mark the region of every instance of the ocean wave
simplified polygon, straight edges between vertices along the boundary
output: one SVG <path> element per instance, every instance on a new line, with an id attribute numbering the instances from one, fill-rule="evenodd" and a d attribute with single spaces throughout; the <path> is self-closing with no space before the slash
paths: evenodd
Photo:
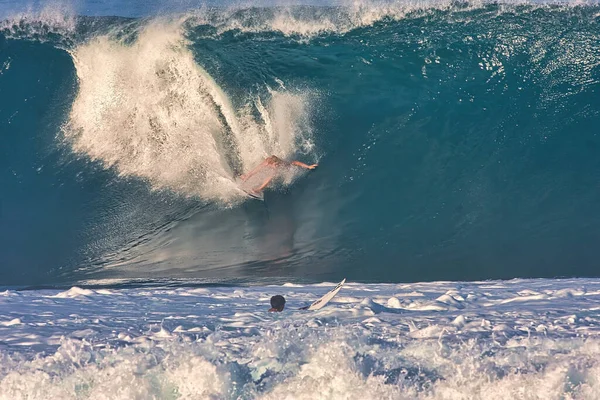
<path id="1" fill-rule="evenodd" d="M 588 246 L 597 236 L 595 183 L 598 176 L 595 129 L 600 113 L 596 92 L 599 82 L 598 5 L 518 3 L 511 4 L 441 3 L 408 5 L 403 3 L 355 3 L 341 6 L 211 8 L 138 18 L 78 16 L 73 19 L 40 13 L 5 21 L 0 33 L 0 84 L 5 96 L 0 115 L 7 128 L 0 150 L 3 164 L 2 212 L 6 217 L 21 215 L 21 224 L 10 218 L 0 229 L 13 242 L 4 253 L 7 282 L 88 279 L 147 279 L 228 278 L 258 280 L 273 276 L 308 277 L 349 270 L 369 280 L 479 279 L 494 277 L 596 274 Z M 245 198 L 234 180 L 270 154 L 321 164 L 314 173 L 293 177 L 266 191 L 265 204 Z"/>
<path id="2" fill-rule="evenodd" d="M 200 7 L 187 7 L 183 10 L 178 7 L 170 10 L 166 7 L 151 15 L 143 15 L 142 20 L 151 20 L 169 21 L 176 25 L 184 22 L 191 26 L 202 25 L 211 26 L 213 34 L 220 35 L 230 32 L 260 33 L 277 32 L 286 36 L 297 37 L 304 39 L 326 34 L 344 34 L 356 29 L 368 27 L 375 24 L 409 19 L 438 17 L 451 21 L 455 18 L 462 21 L 471 12 L 480 10 L 499 15 L 505 13 L 529 13 L 537 10 L 560 11 L 598 7 L 598 1 L 526 0 L 488 1 L 480 0 L 469 1 L 437 0 L 386 1 L 375 0 L 353 0 L 313 5 L 291 5 L 279 2 L 224 4 L 220 6 L 204 5 Z M 0 30 L 18 37 L 34 37 L 38 40 L 45 35 L 52 34 L 70 35 L 77 31 L 78 26 L 88 18 L 85 13 L 78 14 L 78 9 L 73 3 L 53 2 L 40 8 L 29 6 L 8 14 L 0 21 Z M 90 16 L 99 20 L 114 17 L 132 18 L 117 8 L 110 16 Z"/>

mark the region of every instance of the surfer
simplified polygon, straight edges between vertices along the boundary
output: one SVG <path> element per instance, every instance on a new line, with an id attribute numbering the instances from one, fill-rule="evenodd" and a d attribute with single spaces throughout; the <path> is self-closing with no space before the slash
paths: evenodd
<path id="1" fill-rule="evenodd" d="M 276 295 L 271 297 L 270 301 L 271 305 L 272 308 L 267 311 L 271 312 L 279 312 L 283 311 L 286 302 L 284 297 L 280 295 Z"/>
<path id="2" fill-rule="evenodd" d="M 347 280 L 345 278 L 331 290 L 323 296 L 309 305 L 304 307 L 299 308 L 299 310 L 318 310 L 322 308 L 329 303 L 332 298 L 334 298 L 341 289 Z M 271 312 L 279 312 L 283 311 L 286 302 L 284 297 L 280 295 L 276 295 L 271 297 L 270 302 L 272 308 L 267 311 Z"/>
<path id="3" fill-rule="evenodd" d="M 293 161 L 289 162 L 281 159 L 274 155 L 268 157 L 260 164 L 251 171 L 246 174 L 240 176 L 241 181 L 247 181 L 251 177 L 266 168 L 270 168 L 274 170 L 274 173 L 269 174 L 269 176 L 264 180 L 262 184 L 252 190 L 253 193 L 257 193 L 261 192 L 264 188 L 268 186 L 275 176 L 277 171 L 290 166 L 297 166 L 303 168 L 312 170 L 316 168 L 319 164 L 306 164 L 299 161 Z"/>

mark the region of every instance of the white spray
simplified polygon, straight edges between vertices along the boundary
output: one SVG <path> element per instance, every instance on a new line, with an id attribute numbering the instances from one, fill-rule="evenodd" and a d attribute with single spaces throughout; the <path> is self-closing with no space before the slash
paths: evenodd
<path id="1" fill-rule="evenodd" d="M 79 89 L 70 114 L 70 119 L 63 131 L 74 150 L 115 169 L 121 175 L 141 178 L 149 182 L 155 190 L 168 189 L 186 196 L 196 196 L 228 203 L 241 195 L 233 180 L 235 172 L 246 171 L 271 153 L 286 157 L 300 149 L 310 149 L 310 127 L 308 121 L 307 96 L 270 90 L 270 98 L 264 107 L 258 98 L 246 101 L 246 106 L 235 109 L 228 97 L 206 71 L 196 63 L 182 32 L 181 24 L 154 21 L 140 29 L 134 42 L 127 43 L 110 35 L 97 37 L 74 49 L 72 54 L 79 82 Z M 257 107 L 262 120 L 258 122 L 253 116 L 252 107 Z"/>

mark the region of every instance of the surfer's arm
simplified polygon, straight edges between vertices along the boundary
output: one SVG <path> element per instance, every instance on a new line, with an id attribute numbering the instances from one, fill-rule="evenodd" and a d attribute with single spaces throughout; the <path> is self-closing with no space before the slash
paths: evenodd
<path id="1" fill-rule="evenodd" d="M 301 162 L 299 161 L 292 161 L 291 164 L 297 166 L 307 169 L 314 169 L 319 165 L 317 164 L 313 164 L 309 165 Z"/>

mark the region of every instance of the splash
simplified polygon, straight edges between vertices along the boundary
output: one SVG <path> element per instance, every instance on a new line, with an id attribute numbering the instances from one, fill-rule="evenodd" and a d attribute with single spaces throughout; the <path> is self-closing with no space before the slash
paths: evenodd
<path id="1" fill-rule="evenodd" d="M 430 15 L 437 11 L 462 12 L 481 8 L 490 3 L 480 0 L 456 2 L 451 0 L 420 0 L 406 1 L 354 0 L 346 1 L 342 0 L 318 7 L 278 4 L 263 8 L 258 13 L 254 4 L 238 4 L 223 8 L 203 8 L 189 12 L 190 20 L 198 24 L 205 24 L 214 27 L 218 35 L 233 31 L 257 33 L 268 32 L 278 32 L 285 36 L 310 39 L 320 35 L 335 34 L 343 35 L 353 30 L 371 26 L 382 21 L 396 21 Z M 502 4 L 530 4 L 530 1 L 514 0 Z M 553 1 L 538 4 L 553 4 Z"/>
<path id="2" fill-rule="evenodd" d="M 43 7 L 37 9 L 30 5 L 27 5 L 20 9 L 9 11 L 5 18 L 0 17 L 0 33 L 4 33 L 7 37 L 28 38 L 33 38 L 41 41 L 45 41 L 49 34 L 57 34 L 67 38 L 72 35 L 76 28 L 77 22 L 75 11 L 71 3 L 56 1 L 51 1 L 46 3 Z"/>
<path id="3" fill-rule="evenodd" d="M 227 203 L 241 195 L 233 179 L 271 153 L 287 156 L 310 144 L 310 129 L 308 121 L 307 95 L 270 91 L 263 102 L 259 96 L 248 93 L 247 99 L 236 99 L 242 106 L 237 108 L 218 84 L 195 60 L 186 40 L 180 23 L 155 20 L 135 31 L 135 37 L 122 37 L 112 34 L 97 37 L 74 49 L 72 54 L 79 82 L 79 91 L 71 110 L 69 123 L 63 129 L 65 138 L 71 143 L 75 151 L 116 169 L 120 175 L 141 178 L 150 183 L 155 190 L 168 189 L 187 196 L 195 196 Z"/>

